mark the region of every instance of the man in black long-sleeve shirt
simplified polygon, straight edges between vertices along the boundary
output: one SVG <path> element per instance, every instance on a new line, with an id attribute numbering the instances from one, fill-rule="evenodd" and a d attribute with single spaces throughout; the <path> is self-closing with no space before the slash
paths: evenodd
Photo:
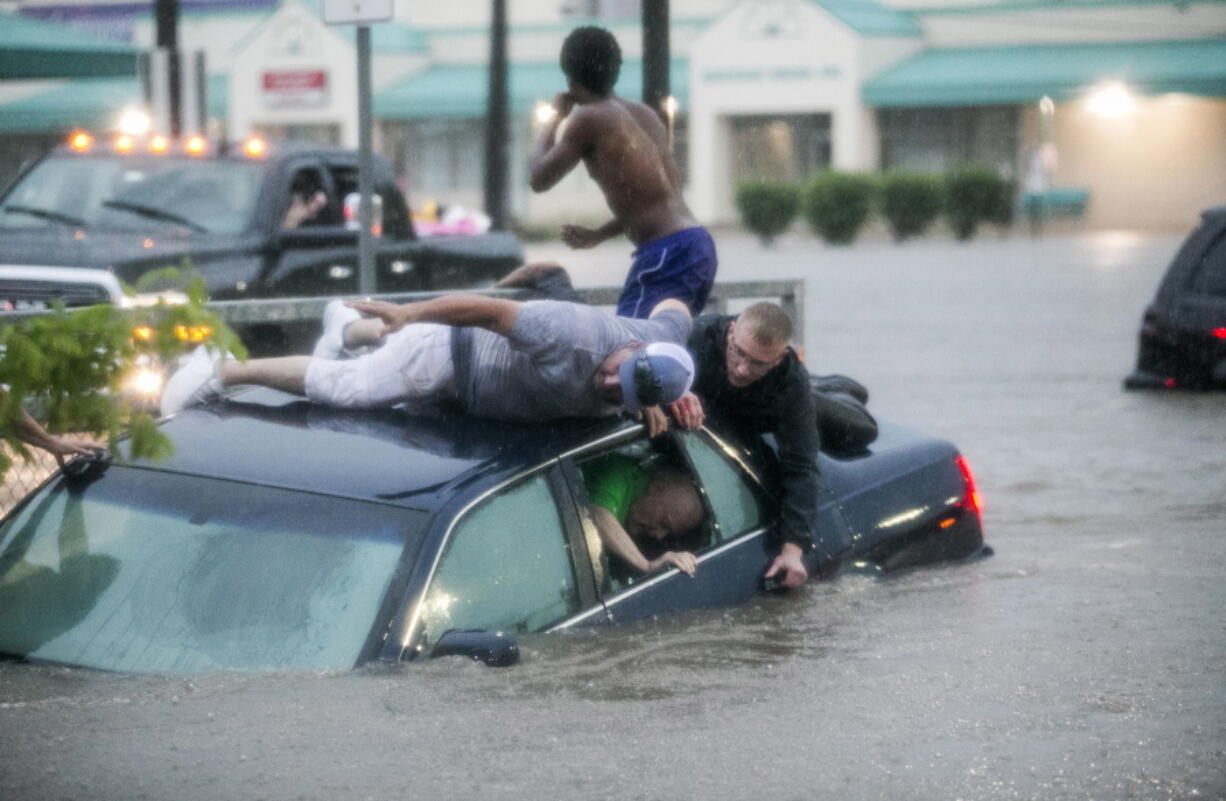
<path id="1" fill-rule="evenodd" d="M 697 366 L 693 391 L 698 397 L 687 396 L 671 408 L 680 426 L 690 428 L 701 424 L 705 413 L 709 413 L 719 427 L 748 447 L 760 447 L 762 434 L 774 434 L 779 447 L 779 482 L 781 489 L 781 551 L 764 574 L 767 578 L 778 576 L 784 586 L 797 587 L 809 577 L 801 556 L 814 548 L 817 501 L 817 454 L 820 444 L 808 372 L 788 344 L 792 335 L 792 322 L 777 305 L 758 302 L 737 316 L 703 316 L 696 318 L 687 344 Z"/>

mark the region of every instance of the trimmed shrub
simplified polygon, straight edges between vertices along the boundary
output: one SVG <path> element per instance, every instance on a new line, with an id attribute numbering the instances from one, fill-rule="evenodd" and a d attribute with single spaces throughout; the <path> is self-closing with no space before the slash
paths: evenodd
<path id="1" fill-rule="evenodd" d="M 1017 193 L 1017 182 L 1012 180 L 1002 179 L 999 185 L 999 191 L 987 210 L 985 221 L 994 224 L 1007 228 L 1014 223 L 1016 205 L 1015 200 Z"/>
<path id="2" fill-rule="evenodd" d="M 923 234 L 939 216 L 943 206 L 943 186 L 938 176 L 917 173 L 889 172 L 882 176 L 880 189 L 881 211 L 896 241 L 902 241 L 910 237 Z"/>
<path id="3" fill-rule="evenodd" d="M 870 215 L 874 195 L 875 183 L 871 176 L 827 170 L 818 174 L 804 190 L 803 209 L 805 216 L 815 233 L 830 244 L 849 244 L 853 242 Z"/>
<path id="4" fill-rule="evenodd" d="M 1001 214 L 1001 197 L 1007 194 L 1007 182 L 993 170 L 981 167 L 965 167 L 950 172 L 946 177 L 946 212 L 949 223 L 956 237 L 961 240 L 968 240 L 974 236 L 979 224 Z"/>
<path id="5" fill-rule="evenodd" d="M 735 193 L 735 203 L 745 227 L 756 235 L 764 246 L 769 246 L 776 237 L 791 225 L 799 211 L 800 199 L 797 187 L 785 184 L 761 183 L 743 183 L 738 186 Z"/>

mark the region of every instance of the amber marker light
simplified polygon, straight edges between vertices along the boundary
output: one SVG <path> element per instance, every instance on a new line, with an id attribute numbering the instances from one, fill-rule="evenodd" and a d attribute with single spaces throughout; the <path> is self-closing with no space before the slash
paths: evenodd
<path id="1" fill-rule="evenodd" d="M 947 529 L 951 527 L 955 524 L 956 520 L 955 518 L 947 518 L 942 520 L 939 524 L 939 528 L 943 529 Z"/>
<path id="2" fill-rule="evenodd" d="M 157 153 L 164 153 L 168 151 L 169 147 L 169 138 L 159 135 L 154 137 L 150 140 L 149 147 L 150 151 Z"/>
<path id="3" fill-rule="evenodd" d="M 263 156 L 267 151 L 266 143 L 262 139 L 256 138 L 248 139 L 244 148 L 246 154 L 251 157 L 256 158 Z"/>
<path id="4" fill-rule="evenodd" d="M 89 149 L 93 143 L 93 137 L 83 132 L 79 132 L 72 135 L 69 141 L 70 146 L 75 150 L 79 152 L 83 152 Z"/>
<path id="5" fill-rule="evenodd" d="M 190 154 L 196 156 L 202 155 L 205 151 L 206 147 L 206 142 L 204 138 L 199 136 L 192 136 L 187 141 L 185 145 L 185 150 Z"/>
<path id="6" fill-rule="evenodd" d="M 151 326 L 145 325 L 141 325 L 136 327 L 132 330 L 133 338 L 139 341 L 145 342 L 149 342 L 153 340 L 155 332 Z"/>
<path id="7" fill-rule="evenodd" d="M 211 336 L 213 332 L 211 327 L 207 326 L 194 326 L 178 325 L 174 327 L 174 335 L 181 341 L 197 343 L 207 341 Z"/>
<path id="8" fill-rule="evenodd" d="M 116 151 L 123 153 L 128 153 L 134 148 L 134 140 L 132 136 L 125 134 L 116 138 L 114 145 Z"/>

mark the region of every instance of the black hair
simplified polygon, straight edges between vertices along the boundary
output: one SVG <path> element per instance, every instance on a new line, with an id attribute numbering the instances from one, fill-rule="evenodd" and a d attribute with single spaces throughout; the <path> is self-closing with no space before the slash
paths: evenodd
<path id="1" fill-rule="evenodd" d="M 574 29 L 563 42 L 560 59 L 561 69 L 566 76 L 581 86 L 598 95 L 606 95 L 610 93 L 618 77 L 622 60 L 620 48 L 616 40 L 608 30 L 593 26 L 585 26 Z"/>

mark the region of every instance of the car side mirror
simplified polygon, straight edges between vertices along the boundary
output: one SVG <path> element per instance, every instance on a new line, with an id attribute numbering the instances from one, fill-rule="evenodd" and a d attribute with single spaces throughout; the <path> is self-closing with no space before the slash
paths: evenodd
<path id="1" fill-rule="evenodd" d="M 476 629 L 450 629 L 439 637 L 431 652 L 432 657 L 456 655 L 465 656 L 493 667 L 509 667 L 519 660 L 519 650 L 515 640 L 500 633 Z"/>

